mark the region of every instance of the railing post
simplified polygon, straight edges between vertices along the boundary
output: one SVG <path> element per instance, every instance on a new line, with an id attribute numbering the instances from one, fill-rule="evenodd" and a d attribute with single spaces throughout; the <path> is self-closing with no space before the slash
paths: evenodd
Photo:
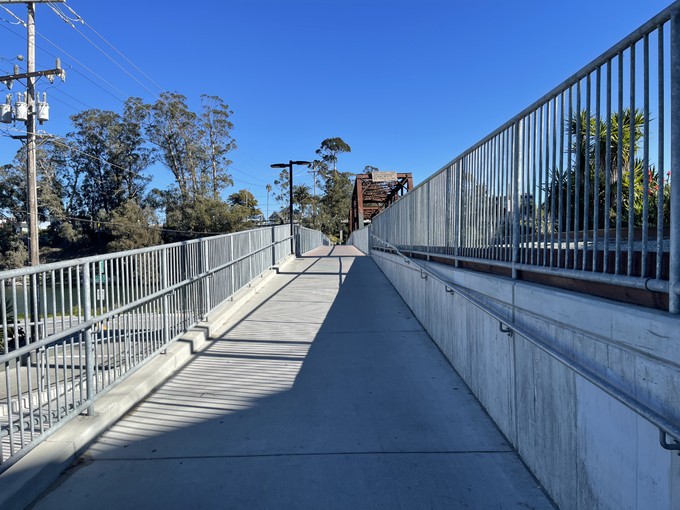
<path id="1" fill-rule="evenodd" d="M 373 246 L 372 229 L 373 225 L 369 224 L 367 228 L 367 234 L 366 232 L 367 240 L 367 255 L 370 256 L 372 251 Z"/>
<path id="2" fill-rule="evenodd" d="M 416 208 L 415 199 L 415 195 L 411 195 L 410 199 L 408 203 L 408 209 L 409 219 L 408 224 L 411 228 L 409 233 L 411 249 L 409 257 L 413 257 L 413 252 L 415 247 L 414 243 L 415 233 L 415 220 L 416 214 L 415 210 Z M 394 242 L 387 239 L 384 239 L 390 242 Z"/>
<path id="3" fill-rule="evenodd" d="M 444 252 L 446 255 L 450 255 L 449 248 L 451 240 L 450 232 L 451 228 L 451 214 L 452 210 L 451 197 L 451 188 L 452 170 L 453 166 L 448 166 L 445 172 L 445 211 Z"/>
<path id="4" fill-rule="evenodd" d="M 297 257 L 301 256 L 301 246 L 300 248 L 301 240 L 301 234 L 299 225 L 295 225 L 294 235 L 293 235 L 295 242 L 291 241 L 292 254 L 293 254 Z"/>
<path id="5" fill-rule="evenodd" d="M 671 243 L 668 290 L 668 312 L 675 314 L 680 314 L 680 29 L 680 10 L 676 10 L 671 17 L 671 134 L 671 161 L 673 165 L 671 176 Z"/>
<path id="6" fill-rule="evenodd" d="M 454 253 L 455 258 L 454 267 L 459 267 L 460 262 L 458 257 L 461 255 L 462 235 L 463 203 L 463 188 L 462 184 L 463 178 L 463 167 L 464 159 L 458 160 L 457 167 L 458 170 L 457 175 L 458 179 L 457 190 L 455 194 L 456 207 Z"/>
<path id="7" fill-rule="evenodd" d="M 275 232 L 276 228 L 275 226 L 271 226 L 271 258 L 272 262 L 271 265 L 273 268 L 276 264 L 276 237 Z"/>
<path id="8" fill-rule="evenodd" d="M 164 293 L 162 300 L 163 328 L 163 343 L 166 347 L 169 343 L 170 339 L 169 307 L 169 296 Z M 167 249 L 163 248 L 161 254 L 162 288 L 167 291 L 169 284 L 168 255 Z"/>
<path id="9" fill-rule="evenodd" d="M 426 208 L 426 215 L 427 221 L 426 225 L 427 231 L 427 235 L 426 242 L 427 246 L 426 251 L 426 260 L 429 261 L 430 259 L 430 247 L 432 243 L 431 228 L 432 228 L 431 213 L 431 179 L 426 184 L 426 192 L 425 196 Z"/>
<path id="10" fill-rule="evenodd" d="M 519 262 L 520 224 L 520 185 L 519 181 L 521 173 L 521 168 L 520 168 L 522 157 L 521 151 L 522 147 L 523 127 L 523 121 L 519 120 L 514 124 L 513 157 L 513 174 L 512 189 L 513 211 L 512 244 L 513 255 L 512 258 L 512 279 L 518 279 L 518 272 L 516 266 Z"/>
<path id="11" fill-rule="evenodd" d="M 95 384 L 94 377 L 94 347 L 92 339 L 91 326 L 87 326 L 83 333 L 85 345 L 86 383 L 86 398 L 88 403 L 87 416 L 94 416 L 94 388 Z M 89 321 L 92 317 L 91 282 L 90 263 L 85 263 L 81 266 L 83 277 L 82 295 L 84 321 Z"/>
<path id="12" fill-rule="evenodd" d="M 248 249 L 248 282 L 254 279 L 252 260 L 253 253 L 252 242 L 252 231 L 247 231 Z"/>
<path id="13" fill-rule="evenodd" d="M 212 274 L 206 276 L 203 280 L 205 302 L 204 317 L 207 317 L 208 312 L 211 310 L 211 302 L 210 281 L 212 277 Z M 200 243 L 201 253 L 201 273 L 204 274 L 209 271 L 208 256 L 208 250 L 206 246 L 207 242 L 205 239 L 201 239 Z"/>
<path id="14" fill-rule="evenodd" d="M 234 299 L 235 289 L 235 276 L 236 266 L 237 265 L 233 264 L 234 258 L 234 244 L 235 234 L 229 235 L 230 257 L 229 261 L 233 263 L 230 266 L 230 275 L 231 287 L 230 291 L 231 297 L 231 301 L 235 300 Z"/>
<path id="15" fill-rule="evenodd" d="M 671 18 L 670 65 L 671 90 L 670 94 L 671 108 L 671 162 L 675 170 L 679 169 L 680 155 L 680 10 L 675 10 Z M 676 170 L 672 176 L 671 187 L 670 251 L 669 276 L 669 312 L 673 314 L 680 314 L 680 175 Z"/>

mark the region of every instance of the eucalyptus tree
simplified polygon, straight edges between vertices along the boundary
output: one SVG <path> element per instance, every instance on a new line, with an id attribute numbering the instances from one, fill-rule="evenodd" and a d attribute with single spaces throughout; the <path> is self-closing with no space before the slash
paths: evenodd
<path id="1" fill-rule="evenodd" d="M 106 227 L 110 223 L 113 213 L 129 202 L 141 203 L 145 200 L 146 188 L 151 178 L 143 173 L 152 162 L 152 150 L 147 147 L 143 126 L 148 116 L 149 107 L 138 98 L 129 98 L 124 105 L 122 114 L 107 110 L 89 109 L 70 117 L 74 129 L 62 139 L 56 139 L 53 144 L 59 149 L 52 152 L 52 162 L 58 168 L 57 174 L 63 193 L 61 198 L 64 209 L 64 219 L 76 223 L 72 230 L 82 231 L 89 239 L 87 246 L 91 248 L 101 247 L 116 238 L 116 234 Z M 67 236 L 70 232 L 63 227 L 63 222 L 57 235 Z"/>
<path id="2" fill-rule="evenodd" d="M 197 127 L 197 115 L 188 108 L 185 95 L 169 92 L 164 92 L 152 107 L 150 122 L 147 128 L 148 139 L 158 148 L 159 159 L 173 174 L 179 194 L 180 202 L 188 201 L 192 196 L 204 196 L 199 177 L 201 168 L 206 166 L 207 158 L 205 151 L 201 150 L 200 138 Z"/>
<path id="3" fill-rule="evenodd" d="M 223 207 L 214 205 L 220 201 L 220 193 L 233 183 L 228 169 L 231 162 L 226 155 L 236 147 L 230 132 L 233 126 L 229 119 L 232 113 L 222 99 L 216 96 L 202 95 L 200 114 L 194 112 L 188 107 L 186 96 L 166 91 L 151 108 L 151 117 L 147 131 L 150 142 L 158 148 L 158 160 L 172 172 L 176 182 L 170 191 L 171 195 L 165 194 L 166 223 L 173 228 L 191 230 L 199 227 L 208 231 L 219 231 L 225 228 L 224 214 L 212 214 L 210 208 L 218 208 L 221 212 Z"/>
<path id="4" fill-rule="evenodd" d="M 330 166 L 332 163 L 333 172 L 337 173 L 338 154 L 351 152 L 351 147 L 341 138 L 335 137 L 324 139 L 321 143 L 320 148 L 316 150 L 316 154 L 320 156 L 322 160 Z"/>
<path id="5" fill-rule="evenodd" d="M 324 194 L 320 202 L 320 206 L 319 222 L 321 226 L 321 230 L 328 235 L 336 236 L 342 231 L 346 235 L 348 231 L 345 221 L 348 217 L 351 204 L 351 199 L 353 187 L 351 179 L 354 174 L 347 172 L 332 172 L 327 176 L 323 185 Z"/>
<path id="6" fill-rule="evenodd" d="M 220 97 L 203 94 L 201 98 L 201 113 L 198 119 L 199 134 L 203 146 L 208 154 L 210 185 L 213 197 L 217 199 L 221 191 L 227 187 L 233 185 L 233 181 L 227 169 L 233 162 L 227 158 L 227 154 L 236 148 L 235 140 L 230 136 L 234 125 L 229 119 L 233 113 L 228 106 Z"/>
<path id="7" fill-rule="evenodd" d="M 71 117 L 74 130 L 67 135 L 65 141 L 68 156 L 63 162 L 70 167 L 72 173 L 67 178 L 67 182 L 78 187 L 81 195 L 78 206 L 71 200 L 71 206 L 81 209 L 77 213 L 92 217 L 100 213 L 110 214 L 113 210 L 130 200 L 140 201 L 151 178 L 142 173 L 151 164 L 151 152 L 145 145 L 142 127 L 148 108 L 138 98 L 131 98 L 126 101 L 122 115 L 115 112 L 95 109 L 86 110 Z"/>
<path id="8" fill-rule="evenodd" d="M 352 152 L 350 146 L 341 138 L 324 138 L 316 152 L 328 169 L 332 165 L 333 171 L 325 171 L 319 172 L 323 182 L 322 189 L 324 194 L 320 201 L 320 208 L 319 221 L 321 229 L 328 235 L 337 235 L 342 231 L 346 231 L 343 221 L 348 217 L 351 201 L 352 187 L 351 180 L 352 172 L 337 172 L 337 163 L 339 154 Z"/>

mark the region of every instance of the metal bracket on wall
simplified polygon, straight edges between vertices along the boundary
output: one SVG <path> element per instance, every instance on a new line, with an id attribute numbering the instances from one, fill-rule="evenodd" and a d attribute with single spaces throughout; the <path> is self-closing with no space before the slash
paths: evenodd
<path id="1" fill-rule="evenodd" d="M 425 271 L 421 269 L 420 274 L 421 278 L 427 280 L 428 276 L 428 275 Z"/>
<path id="2" fill-rule="evenodd" d="M 661 447 L 667 450 L 674 451 L 678 451 L 678 455 L 680 455 L 680 444 L 675 439 L 671 444 L 667 440 L 667 433 L 660 428 L 659 431 L 659 440 Z"/>
<path id="3" fill-rule="evenodd" d="M 450 287 L 445 285 L 445 291 L 448 293 L 453 295 L 454 293 L 454 289 Z"/>
<path id="4" fill-rule="evenodd" d="M 503 333 L 507 334 L 508 336 L 512 337 L 514 333 L 512 329 L 510 327 L 506 326 L 501 322 L 499 320 L 499 330 Z"/>

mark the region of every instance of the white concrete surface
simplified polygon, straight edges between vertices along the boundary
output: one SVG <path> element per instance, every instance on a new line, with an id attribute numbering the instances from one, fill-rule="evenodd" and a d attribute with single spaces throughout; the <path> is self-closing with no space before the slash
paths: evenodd
<path id="1" fill-rule="evenodd" d="M 372 260 L 349 247 L 335 247 L 328 257 L 319 252 L 291 263 L 218 332 L 204 349 L 154 393 L 110 429 L 84 455 L 34 506 L 41 509 L 80 508 L 290 508 L 301 509 L 554 508 L 511 447 Z"/>
<path id="2" fill-rule="evenodd" d="M 374 259 L 507 437 L 561 509 L 597 509 L 680 510 L 680 456 L 660 447 L 657 429 L 639 416 L 517 334 L 510 338 L 499 330 L 499 322 L 455 294 L 448 294 L 442 284 L 431 278 L 424 279 L 414 265 L 405 264 L 401 257 L 374 251 Z M 618 303 L 560 290 L 427 262 L 427 267 L 443 278 L 480 294 L 495 310 L 637 398 L 675 424 L 680 421 L 680 319 L 663 312 Z"/>

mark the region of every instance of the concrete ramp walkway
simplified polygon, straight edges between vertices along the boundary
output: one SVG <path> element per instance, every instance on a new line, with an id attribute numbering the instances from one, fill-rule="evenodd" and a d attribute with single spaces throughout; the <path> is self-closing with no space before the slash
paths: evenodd
<path id="1" fill-rule="evenodd" d="M 196 509 L 201 508 L 290 509 L 553 508 L 534 479 L 371 259 L 350 247 L 320 248 L 289 264 L 250 301 L 200 353 L 153 394 L 107 432 L 86 453 L 34 506 L 41 509 L 80 508 L 133 508 Z"/>

